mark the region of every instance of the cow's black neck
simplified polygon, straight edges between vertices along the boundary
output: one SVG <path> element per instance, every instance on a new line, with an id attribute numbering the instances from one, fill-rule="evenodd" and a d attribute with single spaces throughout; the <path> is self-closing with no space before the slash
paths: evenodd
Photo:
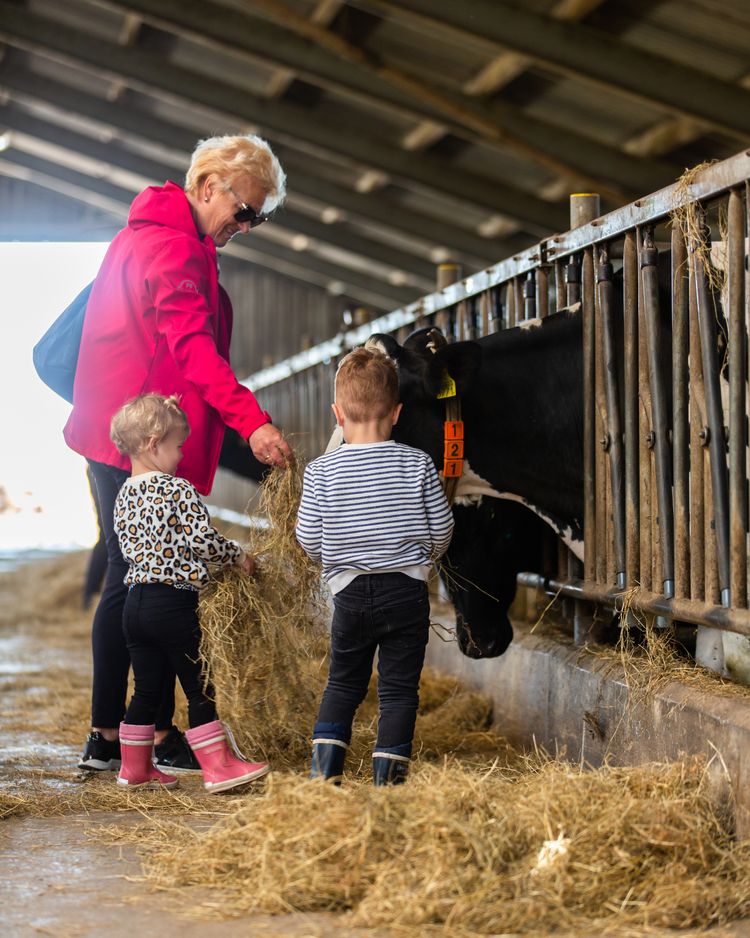
<path id="1" fill-rule="evenodd" d="M 474 470 L 499 490 L 519 495 L 560 521 L 580 528 L 582 519 L 582 368 L 580 314 L 561 313 L 550 317 L 537 327 L 508 330 L 481 339 L 482 360 L 478 376 L 465 391 L 463 402 L 467 458 Z"/>

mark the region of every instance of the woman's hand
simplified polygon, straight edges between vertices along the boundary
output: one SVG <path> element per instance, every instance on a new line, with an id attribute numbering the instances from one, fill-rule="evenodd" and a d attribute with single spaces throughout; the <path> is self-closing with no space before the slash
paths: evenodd
<path id="1" fill-rule="evenodd" d="M 245 574 L 252 575 L 255 570 L 255 559 L 250 555 L 243 553 L 242 558 L 238 564 Z"/>
<path id="2" fill-rule="evenodd" d="M 249 438 L 248 442 L 255 457 L 261 462 L 267 465 L 283 467 L 294 463 L 294 456 L 282 433 L 269 422 L 260 426 Z"/>

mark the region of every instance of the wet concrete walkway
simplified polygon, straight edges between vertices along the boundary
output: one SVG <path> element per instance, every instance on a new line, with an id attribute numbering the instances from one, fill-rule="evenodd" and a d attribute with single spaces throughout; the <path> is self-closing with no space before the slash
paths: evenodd
<path id="1" fill-rule="evenodd" d="M 112 938 L 178 933 L 185 938 L 257 935 L 261 938 L 389 938 L 408 934 L 402 929 L 351 929 L 337 915 L 299 914 L 275 916 L 248 914 L 225 921 L 195 920 L 184 915 L 184 898 L 147 890 L 138 881 L 140 866 L 135 846 L 107 844 L 89 835 L 95 827 L 114 824 L 124 827 L 143 821 L 137 812 L 92 812 L 50 817 L 8 817 L 0 820 L 0 938 L 53 935 L 57 938 L 82 938 L 104 934 Z M 75 769 L 88 707 L 89 665 L 87 616 L 73 617 L 61 624 L 37 623 L 16 627 L 0 617 L 0 791 L 13 792 L 34 776 L 50 787 L 115 783 L 113 779 L 99 777 L 86 784 Z M 711 938 L 750 938 L 750 921 L 710 931 Z M 188 894 L 191 904 L 209 896 L 206 891 L 195 889 Z M 705 933 L 698 930 L 678 933 L 683 938 Z M 188 792 L 197 787 L 196 779 L 183 783 Z M 428 933 L 423 928 L 408 932 L 414 938 Z"/>
<path id="2" fill-rule="evenodd" d="M 147 890 L 127 877 L 138 877 L 139 864 L 133 847 L 114 847 L 98 843 L 87 836 L 85 828 L 110 823 L 126 825 L 135 821 L 120 814 L 99 813 L 88 817 L 32 818 L 0 822 L 0 933 L 6 938 L 53 935 L 57 938 L 81 938 L 104 934 L 112 938 L 179 933 L 182 938 L 196 938 L 257 935 L 261 938 L 351 938 L 365 934 L 369 938 L 385 938 L 392 933 L 385 930 L 363 930 L 344 927 L 333 915 L 246 915 L 227 921 L 190 920 L 180 913 L 175 900 Z M 190 901 L 209 896 L 204 890 L 193 890 Z"/>

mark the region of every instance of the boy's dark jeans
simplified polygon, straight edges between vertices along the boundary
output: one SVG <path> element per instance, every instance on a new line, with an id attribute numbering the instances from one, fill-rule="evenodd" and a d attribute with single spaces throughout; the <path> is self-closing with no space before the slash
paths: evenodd
<path id="1" fill-rule="evenodd" d="M 429 601 L 426 583 L 400 573 L 361 575 L 334 596 L 331 656 L 328 681 L 321 704 L 315 729 L 315 736 L 338 739 L 349 744 L 355 711 L 366 695 L 376 649 L 378 653 L 378 682 L 379 714 L 377 748 L 398 750 L 408 757 L 411 748 L 418 704 L 418 689 L 429 631 Z"/>
<path id="2" fill-rule="evenodd" d="M 106 542 L 108 562 L 103 587 L 92 625 L 93 678 L 92 697 L 92 726 L 102 728 L 117 728 L 125 713 L 128 675 L 130 664 L 130 658 L 123 633 L 123 611 L 127 590 L 124 580 L 129 566 L 121 554 L 113 518 L 115 501 L 120 488 L 129 475 L 127 471 L 88 459 L 101 510 L 102 530 Z M 156 729 L 167 729 L 171 726 L 174 709 L 174 676 L 165 680 L 161 704 L 156 721 Z"/>
<path id="3" fill-rule="evenodd" d="M 123 613 L 123 630 L 134 672 L 135 689 L 125 717 L 126 724 L 149 725 L 154 723 L 162 698 L 165 681 L 173 687 L 176 672 L 188 702 L 188 715 L 191 728 L 216 720 L 215 705 L 204 692 L 201 666 L 199 658 L 200 627 L 197 614 L 198 593 L 192 590 L 180 589 L 164 584 L 133 585 L 128 592 Z"/>

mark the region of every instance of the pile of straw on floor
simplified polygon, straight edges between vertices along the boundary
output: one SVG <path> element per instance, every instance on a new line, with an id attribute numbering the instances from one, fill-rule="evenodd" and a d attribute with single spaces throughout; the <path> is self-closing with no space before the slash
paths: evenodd
<path id="1" fill-rule="evenodd" d="M 701 763 L 583 771 L 560 762 L 538 759 L 510 768 L 489 764 L 483 771 L 450 761 L 440 765 L 422 764 L 405 786 L 387 789 L 351 782 L 340 788 L 286 774 L 271 776 L 266 791 L 203 832 L 169 822 L 141 828 L 133 835 L 144 849 L 144 876 L 156 889 L 211 887 L 210 901 L 193 909 L 198 915 L 327 910 L 349 913 L 351 924 L 401 926 L 418 930 L 437 925 L 452 935 L 582 933 L 590 929 L 684 927 L 730 920 L 750 913 L 750 846 L 733 842 L 730 814 L 712 798 Z M 182 899 L 192 905 L 189 892 Z"/>

